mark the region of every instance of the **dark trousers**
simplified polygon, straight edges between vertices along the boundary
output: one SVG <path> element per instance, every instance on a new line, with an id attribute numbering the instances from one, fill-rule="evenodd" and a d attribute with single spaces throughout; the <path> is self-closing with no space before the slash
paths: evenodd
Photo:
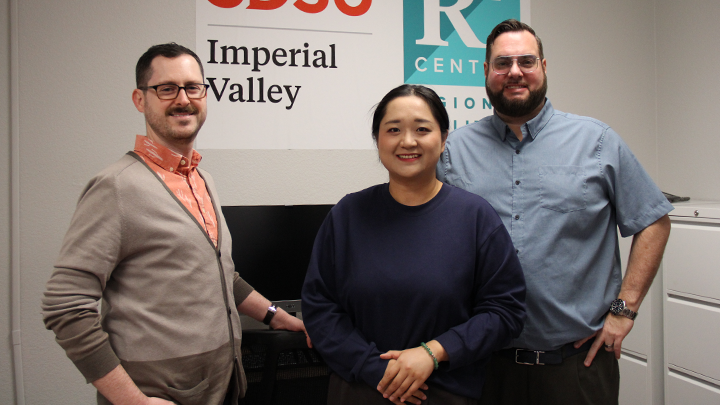
<path id="1" fill-rule="evenodd" d="M 494 353 L 488 365 L 485 384 L 479 405 L 617 405 L 619 392 L 619 367 L 613 353 L 600 349 L 590 367 L 585 367 L 584 361 L 588 352 L 582 352 L 564 359 L 561 365 L 522 365 Z"/>
<path id="2" fill-rule="evenodd" d="M 362 382 L 355 382 L 351 383 L 347 382 L 337 375 L 333 373 L 330 378 L 327 405 L 393 405 L 390 401 L 382 396 L 376 389 Z M 428 400 L 423 401 L 421 405 L 477 405 L 477 400 L 453 394 L 434 386 L 429 386 L 429 390 L 425 391 Z"/>

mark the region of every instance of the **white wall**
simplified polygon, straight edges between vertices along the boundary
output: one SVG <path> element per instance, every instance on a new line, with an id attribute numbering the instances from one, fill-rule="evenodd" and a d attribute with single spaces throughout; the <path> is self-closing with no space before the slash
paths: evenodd
<path id="1" fill-rule="evenodd" d="M 20 119 L 20 254 L 22 278 L 21 298 L 25 394 L 26 404 L 66 404 L 93 403 L 94 393 L 41 324 L 40 299 L 81 189 L 92 175 L 133 147 L 133 134 L 144 132 L 143 117 L 134 108 L 129 97 L 134 86 L 134 66 L 138 57 L 152 44 L 173 41 L 194 47 L 195 0 L 114 1 L 88 0 L 17 0 L 19 9 Z M 544 41 L 549 73 L 549 95 L 557 109 L 596 117 L 616 128 L 652 175 L 666 191 L 720 199 L 717 159 L 710 159 L 720 143 L 714 139 L 708 118 L 719 108 L 713 97 L 718 87 L 716 68 L 718 37 L 711 17 L 720 15 L 720 6 L 710 1 L 677 2 L 668 0 L 607 1 L 531 0 L 531 22 Z M 202 166 L 214 174 L 223 204 L 275 204 L 334 203 L 344 194 L 387 179 L 373 151 L 247 151 L 205 150 Z M 0 343 L 0 403 L 12 403 L 12 391 L 8 308 L 10 283 L 8 255 L 10 243 L 7 235 L 9 188 L 8 116 L 7 29 L 0 32 L 0 174 Z M 686 166 L 668 170 L 662 162 L 672 154 Z M 8 0 L 0 0 L 0 21 L 7 21 Z M 681 54 L 700 68 L 689 70 L 677 57 Z M 704 23 L 675 16 L 685 13 Z M 655 64 L 656 34 L 659 54 Z M 686 140 L 675 134 L 689 134 Z"/>
<path id="2" fill-rule="evenodd" d="M 560 110 L 594 117 L 610 125 L 628 144 L 650 175 L 662 186 L 662 181 L 657 175 L 656 159 L 657 155 L 655 113 L 655 80 L 654 65 L 655 61 L 653 0 L 615 0 L 593 1 L 551 0 L 532 0 L 531 24 L 543 41 L 548 71 L 549 95 L 554 107 Z"/>
<path id="3" fill-rule="evenodd" d="M 720 2 L 709 0 L 688 0 L 684 1 L 656 0 L 657 14 L 657 42 L 658 56 L 657 105 L 660 175 L 666 189 L 672 193 L 690 196 L 694 199 L 720 200 L 720 144 L 717 121 L 720 116 L 720 75 L 717 70 L 720 65 L 720 31 L 716 30 L 720 14 Z"/>

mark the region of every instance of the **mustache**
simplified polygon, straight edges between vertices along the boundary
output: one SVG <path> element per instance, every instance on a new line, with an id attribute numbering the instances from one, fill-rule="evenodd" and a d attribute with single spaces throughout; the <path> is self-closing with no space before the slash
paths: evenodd
<path id="1" fill-rule="evenodd" d="M 199 109 L 191 105 L 187 105 L 189 106 L 181 107 L 175 107 L 168 110 L 167 111 L 167 115 L 171 115 L 180 113 L 197 114 L 199 111 Z"/>

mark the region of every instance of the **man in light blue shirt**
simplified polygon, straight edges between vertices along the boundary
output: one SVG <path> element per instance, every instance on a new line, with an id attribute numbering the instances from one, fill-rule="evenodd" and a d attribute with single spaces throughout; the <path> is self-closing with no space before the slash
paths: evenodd
<path id="1" fill-rule="evenodd" d="M 556 111 L 546 98 L 547 82 L 541 41 L 529 25 L 509 19 L 495 27 L 488 38 L 484 67 L 488 97 L 495 109 L 494 115 L 459 129 L 450 135 L 437 169 L 437 176 L 441 180 L 481 195 L 495 208 L 510 233 L 522 265 L 527 285 L 527 321 L 522 334 L 506 349 L 494 354 L 489 366 L 481 403 L 486 404 L 601 404 L 617 403 L 619 390 L 618 360 L 623 340 L 631 330 L 640 305 L 656 274 L 670 230 L 668 214 L 672 207 L 619 136 L 607 125 L 594 119 Z M 622 278 L 617 235 L 617 228 L 624 237 L 634 235 L 626 276 Z"/>

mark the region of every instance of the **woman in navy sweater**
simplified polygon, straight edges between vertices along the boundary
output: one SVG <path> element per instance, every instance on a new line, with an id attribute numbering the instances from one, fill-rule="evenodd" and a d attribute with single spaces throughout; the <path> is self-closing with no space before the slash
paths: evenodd
<path id="1" fill-rule="evenodd" d="M 492 352 L 503 347 L 522 330 L 525 314 L 525 286 L 522 271 L 509 235 L 496 213 L 486 201 L 478 196 L 437 181 L 434 168 L 444 148 L 449 126 L 448 115 L 436 92 L 422 86 L 404 85 L 389 92 L 377 106 L 373 117 L 372 132 L 381 161 L 389 173 L 389 182 L 347 195 L 332 209 L 317 235 L 302 294 L 305 326 L 315 346 L 334 372 L 330 384 L 328 404 L 382 404 L 408 402 L 418 404 L 472 404 L 481 394 L 485 365 Z"/>

